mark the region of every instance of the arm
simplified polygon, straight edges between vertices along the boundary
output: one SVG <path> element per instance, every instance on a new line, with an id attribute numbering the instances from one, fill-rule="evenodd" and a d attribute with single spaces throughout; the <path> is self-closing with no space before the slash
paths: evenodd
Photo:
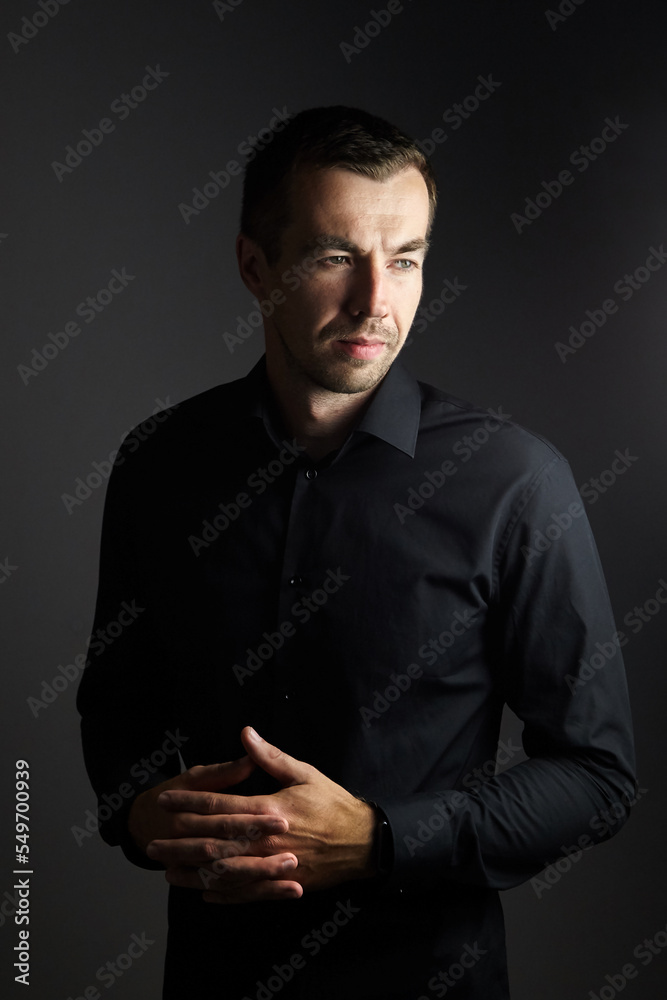
<path id="1" fill-rule="evenodd" d="M 524 744 L 530 759 L 483 783 L 474 776 L 474 764 L 453 788 L 378 801 L 392 827 L 395 862 L 389 885 L 429 888 L 437 878 L 503 889 L 521 883 L 586 837 L 588 845 L 604 839 L 620 828 L 634 797 L 632 737 L 624 675 L 602 573 L 581 503 L 564 461 L 557 460 L 536 481 L 500 541 L 497 557 L 498 574 L 495 601 L 489 617 L 489 635 L 497 654 L 494 666 L 509 705 L 525 723 Z M 243 736 L 249 756 L 286 786 L 274 795 L 257 797 L 252 808 L 267 812 L 276 804 L 290 825 L 288 833 L 272 840 L 273 849 L 291 852 L 300 859 L 294 878 L 307 890 L 374 874 L 370 847 L 374 822 L 373 812 L 307 764 L 292 760 L 266 744 L 253 747 L 247 732 Z M 166 864 L 173 884 L 201 887 L 191 870 L 186 872 L 178 844 L 154 843 L 152 853 Z M 589 683 L 577 684 L 581 662 L 589 663 L 599 648 L 611 653 Z M 170 792 L 160 800 L 170 809 L 201 809 L 187 793 Z M 219 795 L 214 802 L 215 811 L 234 813 L 242 807 L 231 797 Z M 541 537 L 552 544 L 535 548 Z M 252 849 L 260 856 L 264 845 L 256 844 Z M 560 531 L 545 531 L 557 522 Z"/>
<path id="2" fill-rule="evenodd" d="M 558 458 L 535 481 L 497 544 L 495 598 L 489 619 L 489 638 L 505 700 L 524 723 L 523 744 L 529 759 L 484 782 L 469 771 L 453 787 L 379 803 L 389 818 L 393 834 L 395 861 L 390 885 L 425 886 L 435 877 L 496 888 L 516 886 L 565 853 L 581 837 L 590 838 L 590 844 L 606 839 L 622 827 L 635 795 L 632 731 L 623 666 L 603 575 L 583 505 L 566 463 Z M 583 663 L 588 681 L 576 683 Z M 616 822 L 605 821 L 612 811 Z"/>
<path id="3" fill-rule="evenodd" d="M 157 800 L 164 789 L 185 789 L 207 803 L 212 793 L 238 785 L 255 767 L 250 759 L 181 771 L 178 749 L 189 738 L 179 730 L 178 715 L 167 693 L 163 669 L 168 657 L 161 644 L 161 629 L 153 613 L 154 591 L 150 585 L 151 559 L 145 533 L 154 512 L 148 485 L 151 479 L 150 462 L 144 463 L 146 446 L 130 435 L 120 451 L 108 487 L 103 521 L 98 595 L 87 663 L 77 695 L 84 755 L 89 777 L 97 794 L 101 836 L 109 845 L 120 845 L 129 860 L 143 868 L 164 869 L 160 860 L 146 854 L 147 843 L 160 837 L 198 846 L 204 856 L 211 852 L 212 838 L 226 838 L 226 847 L 237 855 L 231 873 L 235 885 L 257 884 L 246 889 L 247 898 L 289 896 L 302 891 L 296 883 L 281 881 L 281 876 L 297 863 L 294 855 L 268 850 L 266 838 L 262 858 L 243 858 L 252 845 L 287 827 L 272 807 L 267 816 L 249 806 L 239 818 L 198 817 L 165 809 Z M 252 832 L 249 842 L 242 844 L 235 837 L 240 825 Z"/>
<path id="4" fill-rule="evenodd" d="M 179 735 L 178 722 L 162 682 L 161 670 L 164 658 L 144 570 L 140 541 L 143 521 L 148 514 L 142 507 L 141 479 L 136 476 L 143 445 L 130 434 L 125 441 L 116 460 L 107 489 L 102 528 L 98 593 L 86 665 L 77 694 L 84 758 L 90 781 L 97 795 L 101 837 L 110 845 L 120 845 L 130 861 L 144 868 L 160 868 L 138 849 L 127 832 L 127 818 L 135 798 L 154 786 L 175 777 L 180 771 L 178 752 Z M 151 758 L 160 760 L 159 766 L 152 765 Z M 122 628 L 108 627 L 116 621 Z"/>

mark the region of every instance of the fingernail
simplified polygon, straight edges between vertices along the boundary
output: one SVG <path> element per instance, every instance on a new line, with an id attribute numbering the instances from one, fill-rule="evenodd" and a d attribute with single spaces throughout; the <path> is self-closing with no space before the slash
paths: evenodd
<path id="1" fill-rule="evenodd" d="M 255 741 L 261 741 L 261 738 L 257 732 L 251 727 L 249 727 L 247 737 Z"/>
<path id="2" fill-rule="evenodd" d="M 293 859 L 288 859 L 283 862 L 282 867 L 284 871 L 292 870 L 297 867 L 297 862 Z"/>
<path id="3" fill-rule="evenodd" d="M 152 843 L 147 846 L 146 853 L 149 858 L 154 858 L 158 855 L 158 850 L 156 846 Z"/>

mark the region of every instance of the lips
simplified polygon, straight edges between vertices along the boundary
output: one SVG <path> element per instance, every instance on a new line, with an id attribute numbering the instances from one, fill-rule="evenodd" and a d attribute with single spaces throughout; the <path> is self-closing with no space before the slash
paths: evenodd
<path id="1" fill-rule="evenodd" d="M 383 351 L 386 345 L 384 341 L 361 338 L 353 340 L 341 340 L 337 341 L 342 350 L 349 356 L 358 359 L 367 360 L 371 360 L 379 356 Z"/>

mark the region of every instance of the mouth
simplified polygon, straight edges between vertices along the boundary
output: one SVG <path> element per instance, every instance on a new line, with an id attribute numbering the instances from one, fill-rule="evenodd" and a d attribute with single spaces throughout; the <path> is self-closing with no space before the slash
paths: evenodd
<path id="1" fill-rule="evenodd" d="M 364 360 L 372 360 L 379 356 L 384 350 L 386 346 L 385 342 L 381 340 L 365 338 L 357 338 L 352 340 L 340 340 L 336 341 L 345 354 L 353 358 Z"/>

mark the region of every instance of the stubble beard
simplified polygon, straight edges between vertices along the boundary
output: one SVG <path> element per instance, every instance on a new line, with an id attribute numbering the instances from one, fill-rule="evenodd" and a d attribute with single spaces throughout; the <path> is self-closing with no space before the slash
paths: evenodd
<path id="1" fill-rule="evenodd" d="M 299 381 L 305 381 L 327 391 L 339 394 L 355 394 L 368 391 L 378 385 L 387 373 L 399 352 L 398 344 L 399 336 L 396 328 L 390 328 L 378 323 L 362 328 L 326 326 L 320 333 L 321 342 L 326 344 L 341 339 L 353 340 L 356 336 L 371 335 L 381 337 L 387 346 L 379 359 L 371 361 L 351 357 L 340 351 L 336 358 L 320 356 L 315 352 L 304 362 L 298 359 L 289 346 L 274 318 L 274 326 L 282 346 L 284 360 L 291 374 Z"/>

